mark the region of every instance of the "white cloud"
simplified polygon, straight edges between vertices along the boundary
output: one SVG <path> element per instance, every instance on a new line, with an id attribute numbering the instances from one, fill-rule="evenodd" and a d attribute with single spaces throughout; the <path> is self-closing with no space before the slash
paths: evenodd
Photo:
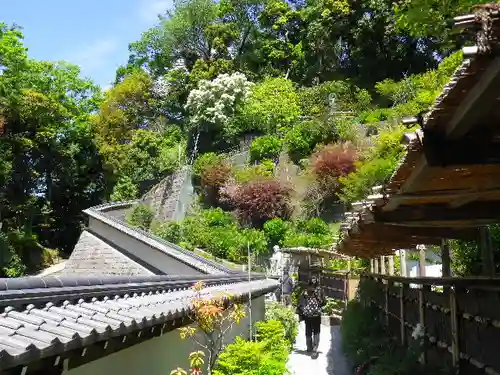
<path id="1" fill-rule="evenodd" d="M 140 3 L 139 13 L 142 20 L 149 23 L 153 23 L 158 20 L 158 14 L 163 14 L 166 10 L 171 8 L 172 4 L 172 0 L 141 0 Z"/>
<path id="2" fill-rule="evenodd" d="M 105 64 L 107 59 L 115 53 L 119 45 L 117 39 L 113 38 L 104 38 L 79 49 L 70 54 L 65 60 L 80 66 L 81 69 L 87 74 L 100 68 Z"/>

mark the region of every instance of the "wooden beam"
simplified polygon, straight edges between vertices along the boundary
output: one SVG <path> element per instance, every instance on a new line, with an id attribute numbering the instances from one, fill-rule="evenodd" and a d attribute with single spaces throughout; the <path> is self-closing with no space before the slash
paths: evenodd
<path id="1" fill-rule="evenodd" d="M 442 270 L 442 276 L 445 277 L 450 277 L 451 275 L 451 265 L 450 250 L 448 241 L 446 239 L 442 239 L 441 244 L 441 248 Z"/>
<path id="2" fill-rule="evenodd" d="M 457 198 L 448 204 L 450 207 L 455 208 L 462 206 L 480 198 L 483 200 L 485 200 L 489 198 L 492 199 L 499 196 L 500 192 L 499 185 L 500 187 L 500 180 L 494 178 L 486 184 L 484 184 L 481 186 L 476 186 L 476 191 L 467 193 L 457 196 Z"/>
<path id="3" fill-rule="evenodd" d="M 428 166 L 433 167 L 465 166 L 489 164 L 500 164 L 500 149 L 498 144 L 495 140 L 494 135 L 491 129 L 487 129 L 486 126 L 477 129 L 472 132 L 474 133 L 469 133 L 466 138 L 462 138 L 459 140 L 449 140 L 438 134 L 432 134 L 432 129 L 427 131 L 426 141 L 423 145 L 423 150 Z M 463 152 L 463 150 L 471 150 L 471 152 Z"/>
<path id="4" fill-rule="evenodd" d="M 422 227 L 395 227 L 394 225 L 385 223 L 372 223 L 368 224 L 360 224 L 360 229 L 363 237 L 380 238 L 396 237 L 399 238 L 413 237 L 432 238 L 438 239 L 439 241 L 443 238 L 458 239 L 477 240 L 479 233 L 477 228 L 441 228 L 432 226 Z"/>
<path id="5" fill-rule="evenodd" d="M 480 228 L 480 241 L 479 241 L 482 257 L 483 272 L 483 276 L 492 277 L 495 275 L 495 267 L 493 254 L 493 250 L 491 240 L 491 235 L 490 231 L 488 227 L 485 226 Z"/>
<path id="6" fill-rule="evenodd" d="M 500 201 L 478 201 L 453 209 L 443 204 L 439 204 L 416 206 L 403 206 L 393 211 L 385 212 L 381 211 L 375 212 L 375 219 L 379 222 L 409 225 L 413 223 L 419 223 L 423 225 L 427 222 L 427 226 L 432 226 L 436 223 L 441 222 L 445 222 L 446 226 L 450 226 L 454 223 L 464 227 L 470 224 L 484 223 L 482 224 L 495 223 L 500 221 Z"/>
<path id="7" fill-rule="evenodd" d="M 428 171 L 428 167 L 426 159 L 424 155 L 422 155 L 417 162 L 412 172 L 411 173 L 402 185 L 398 191 L 398 194 L 403 194 L 410 191 L 416 181 L 421 180 L 425 177 L 425 175 Z M 397 201 L 393 201 L 390 199 L 387 204 L 384 205 L 382 209 L 385 211 L 390 211 L 396 209 L 401 203 Z"/>
<path id="8" fill-rule="evenodd" d="M 479 80 L 469 92 L 465 98 L 458 107 L 454 115 L 446 128 L 446 138 L 451 139 L 457 139 L 465 135 L 476 123 L 481 116 L 488 115 L 488 111 L 494 106 L 498 95 L 493 95 L 498 92 L 498 87 L 500 87 L 500 57 L 495 57 L 481 76 Z"/>

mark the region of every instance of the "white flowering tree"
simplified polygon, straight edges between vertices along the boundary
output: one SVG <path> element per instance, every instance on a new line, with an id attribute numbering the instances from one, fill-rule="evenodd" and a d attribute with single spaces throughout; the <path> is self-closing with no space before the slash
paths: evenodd
<path id="1" fill-rule="evenodd" d="M 234 129 L 229 126 L 234 118 L 236 112 L 238 108 L 247 98 L 253 83 L 249 82 L 244 74 L 240 73 L 234 73 L 232 74 L 221 74 L 212 81 L 204 80 L 200 81 L 197 89 L 192 90 L 189 94 L 185 108 L 191 115 L 190 120 L 192 126 L 201 128 L 204 130 L 221 130 L 227 135 L 234 133 Z"/>

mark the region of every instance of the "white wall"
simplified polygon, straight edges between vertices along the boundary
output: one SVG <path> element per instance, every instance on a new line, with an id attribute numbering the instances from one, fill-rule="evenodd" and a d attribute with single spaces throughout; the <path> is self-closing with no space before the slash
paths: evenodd
<path id="1" fill-rule="evenodd" d="M 178 330 L 174 330 L 163 335 L 152 339 L 68 371 L 64 371 L 62 375 L 168 375 L 174 368 L 181 367 L 188 371 L 188 357 L 191 352 L 195 350 L 201 350 L 189 339 L 183 340 L 180 338 Z M 234 326 L 231 332 L 226 337 L 226 343 L 232 342 L 236 336 L 241 336 L 248 339 L 249 333 L 249 314 L 239 324 Z M 252 321 L 255 322 L 263 320 L 265 316 L 265 295 L 252 300 Z"/>
<path id="2" fill-rule="evenodd" d="M 441 272 L 441 257 L 433 251 L 427 250 L 426 253 L 426 262 L 425 266 L 426 272 L 426 276 L 441 277 L 442 273 Z M 410 259 L 407 257 L 406 263 L 407 267 L 407 275 L 410 277 L 416 277 L 420 276 L 419 273 L 419 261 Z M 431 263 L 427 262 L 427 258 L 433 262 Z M 411 253 L 408 250 L 407 254 Z M 417 254 L 419 252 L 412 252 Z"/>
<path id="3" fill-rule="evenodd" d="M 128 252 L 127 256 L 129 256 L 135 261 L 141 260 L 143 263 L 152 265 L 165 274 L 176 275 L 192 275 L 201 274 L 202 272 L 168 255 L 145 242 L 119 230 L 97 219 L 89 217 L 89 227 L 90 231 L 105 239 L 110 243 L 120 250 Z"/>

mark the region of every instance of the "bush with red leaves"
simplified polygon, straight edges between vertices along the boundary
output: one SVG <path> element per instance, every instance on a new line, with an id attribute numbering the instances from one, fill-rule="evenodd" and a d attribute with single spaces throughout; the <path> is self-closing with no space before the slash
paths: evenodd
<path id="1" fill-rule="evenodd" d="M 220 198 L 220 191 L 223 186 L 229 181 L 232 175 L 232 171 L 230 165 L 223 163 L 208 168 L 203 171 L 201 177 L 201 184 L 203 191 L 203 199 L 205 203 L 214 206 L 218 206 Z"/>
<path id="2" fill-rule="evenodd" d="M 283 184 L 280 181 L 272 179 L 263 179 L 246 182 L 233 191 L 232 198 L 232 203 L 240 220 L 255 227 L 261 227 L 268 220 L 275 218 L 280 218 L 285 219 L 289 218 L 292 212 L 291 203 L 291 187 Z"/>
<path id="3" fill-rule="evenodd" d="M 329 205 L 339 200 L 338 195 L 342 187 L 338 179 L 343 176 L 347 175 L 355 170 L 355 163 L 357 156 L 355 150 L 347 145 L 334 144 L 327 146 L 313 154 L 311 158 L 312 170 L 316 178 L 317 187 L 321 192 L 321 196 L 322 205 Z"/>
<path id="4" fill-rule="evenodd" d="M 318 151 L 312 156 L 313 165 L 313 171 L 318 180 L 336 178 L 347 175 L 355 170 L 356 153 L 355 150 L 347 146 L 336 144 L 329 145 Z"/>

